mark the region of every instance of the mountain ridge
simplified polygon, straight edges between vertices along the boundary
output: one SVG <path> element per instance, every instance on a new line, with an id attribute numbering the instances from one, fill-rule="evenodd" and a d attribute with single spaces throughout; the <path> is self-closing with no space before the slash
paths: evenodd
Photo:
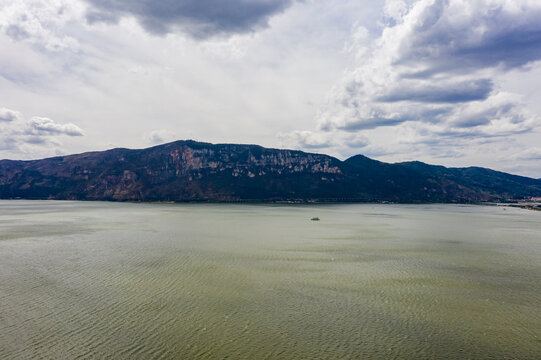
<path id="1" fill-rule="evenodd" d="M 258 145 L 228 144 L 214 144 L 189 140 L 179 140 L 143 149 L 118 148 L 35 160 L 0 160 L 0 198 L 64 199 L 81 200 L 138 201 L 258 201 L 374 202 L 382 201 L 412 203 L 447 202 L 469 203 L 491 201 L 505 201 L 541 196 L 541 180 L 514 175 L 479 167 L 451 168 L 419 162 L 385 163 L 358 154 L 343 161 L 329 155 L 312 153 L 297 150 L 266 148 Z"/>

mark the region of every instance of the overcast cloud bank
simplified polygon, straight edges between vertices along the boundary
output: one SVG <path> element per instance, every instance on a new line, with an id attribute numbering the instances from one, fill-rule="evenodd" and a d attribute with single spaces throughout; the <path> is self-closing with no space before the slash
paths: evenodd
<path id="1" fill-rule="evenodd" d="M 331 94 L 329 104 L 324 107 L 319 117 L 319 128 L 324 131 L 335 129 L 355 131 L 412 122 L 422 123 L 427 135 L 474 135 L 478 137 L 504 136 L 531 130 L 538 122 L 538 116 L 524 110 L 519 95 L 500 90 L 494 80 L 498 74 L 518 67 L 522 67 L 541 58 L 541 2 L 527 1 L 519 7 L 515 1 L 497 0 L 420 0 L 401 16 L 393 15 L 394 23 L 384 28 L 380 37 L 369 43 L 359 43 L 357 51 L 362 53 L 356 68 L 349 72 Z"/>

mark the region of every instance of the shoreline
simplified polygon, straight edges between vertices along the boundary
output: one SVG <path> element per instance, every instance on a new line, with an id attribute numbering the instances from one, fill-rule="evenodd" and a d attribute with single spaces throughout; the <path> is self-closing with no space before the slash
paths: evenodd
<path id="1" fill-rule="evenodd" d="M 468 205 L 509 207 L 535 211 L 541 211 L 541 202 L 524 202 L 524 200 L 511 200 L 508 202 L 403 202 L 381 201 L 359 201 L 351 200 L 347 201 L 325 200 L 263 200 L 225 200 L 221 201 L 213 200 L 197 200 L 175 201 L 163 200 L 165 201 L 139 201 L 107 200 L 69 199 L 22 198 L 0 198 L 0 201 L 44 201 L 67 202 L 107 203 L 113 203 L 117 204 L 121 203 L 140 204 L 165 204 L 169 205 L 182 204 L 201 204 L 218 205 L 222 204 L 255 205 L 356 205 L 418 205 Z"/>

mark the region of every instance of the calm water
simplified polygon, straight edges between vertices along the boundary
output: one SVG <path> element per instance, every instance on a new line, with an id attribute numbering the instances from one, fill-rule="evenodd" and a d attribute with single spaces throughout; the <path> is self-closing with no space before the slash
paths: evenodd
<path id="1" fill-rule="evenodd" d="M 349 359 L 416 358 L 541 359 L 541 212 L 495 207 L 436 205 L 342 205 L 306 206 L 132 204 L 32 201 L 0 201 L 0 359 L 54 358 L 177 359 Z M 318 223 L 309 219 L 315 216 L 322 218 Z"/>

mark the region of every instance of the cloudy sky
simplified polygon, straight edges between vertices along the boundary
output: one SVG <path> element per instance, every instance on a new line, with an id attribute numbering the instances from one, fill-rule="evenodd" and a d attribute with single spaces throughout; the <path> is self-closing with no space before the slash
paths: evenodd
<path id="1" fill-rule="evenodd" d="M 211 142 L 255 143 L 270 147 L 284 147 L 331 154 L 342 159 L 360 153 L 384 161 L 418 160 L 449 166 L 481 166 L 541 178 L 541 8 L 540 0 L 209 0 L 0 0 L 0 158 L 29 159 L 117 147 L 141 148 L 178 139 L 192 139 Z"/>

